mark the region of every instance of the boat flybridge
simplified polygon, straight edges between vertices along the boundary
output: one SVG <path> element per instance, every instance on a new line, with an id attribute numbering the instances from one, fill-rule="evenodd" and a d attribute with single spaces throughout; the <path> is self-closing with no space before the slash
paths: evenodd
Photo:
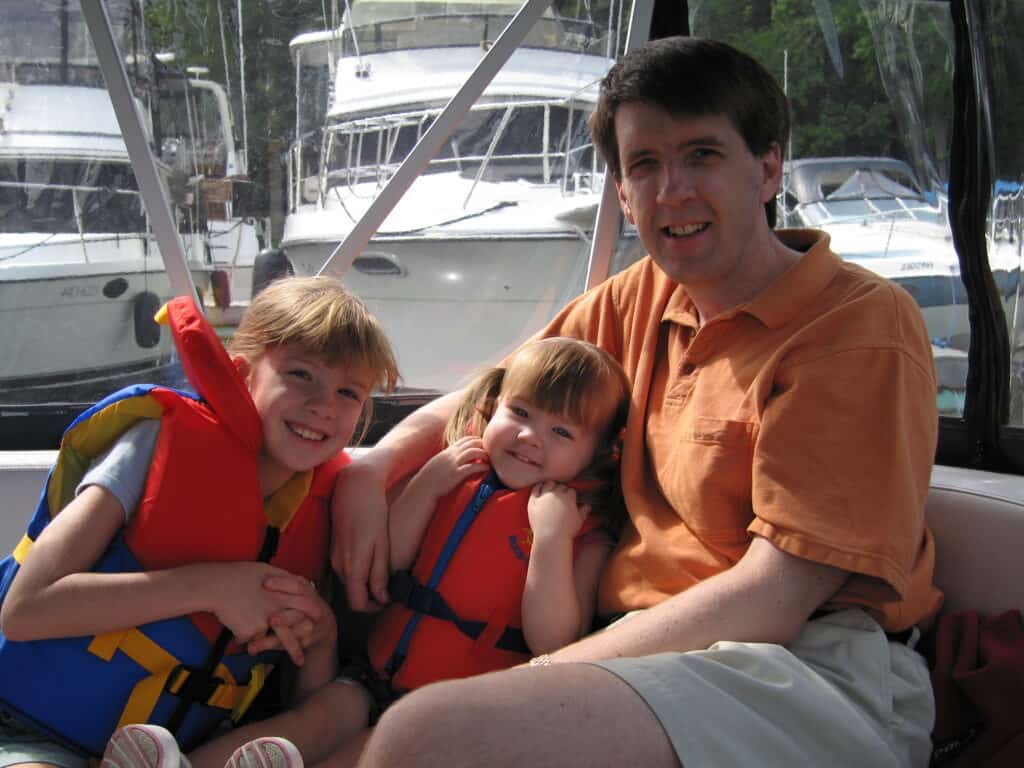
<path id="1" fill-rule="evenodd" d="M 418 351 L 399 345 L 404 391 L 378 397 L 378 435 L 413 405 L 458 386 L 471 357 L 479 364 L 498 358 L 577 292 L 597 284 L 634 257 L 635 241 L 618 212 L 615 188 L 591 154 L 581 168 L 569 163 L 567 122 L 590 89 L 546 95 L 486 92 L 514 62 L 518 44 L 546 38 L 548 28 L 579 32 L 578 21 L 623 21 L 610 46 L 578 53 L 580 63 L 604 60 L 578 82 L 591 82 L 610 59 L 653 35 L 689 34 L 722 39 L 757 56 L 784 84 L 793 106 L 793 138 L 785 152 L 790 173 L 782 200 L 788 219 L 832 230 L 839 255 L 886 264 L 892 276 L 923 297 L 939 375 L 940 437 L 926 513 L 937 542 L 937 582 L 947 595 L 946 610 L 975 609 L 991 613 L 1024 608 L 1024 326 L 1021 285 L 1024 161 L 1018 137 L 1024 132 L 1024 109 L 1015 94 L 1024 58 L 1011 33 L 1024 22 L 1024 0 L 822 0 L 800 4 L 722 0 L 646 0 L 602 6 L 529 0 L 517 10 L 502 10 L 475 44 L 474 62 L 462 85 L 398 109 L 381 94 L 363 101 L 389 69 L 378 56 L 446 51 L 454 58 L 464 39 L 448 48 L 423 48 L 415 2 L 400 7 L 403 17 L 359 17 L 359 9 L 397 8 L 402 4 L 357 0 L 335 16 L 315 20 L 321 31 L 293 37 L 289 62 L 300 86 L 274 106 L 292 117 L 296 134 L 269 142 L 265 163 L 286 181 L 287 252 L 303 269 L 337 276 L 379 308 L 396 339 L 408 332 Z M 409 251 L 397 255 L 405 220 L 437 225 L 436 210 L 453 201 L 417 199 L 413 179 L 450 174 L 473 186 L 470 207 L 494 174 L 513 161 L 533 167 L 525 188 L 571 179 L 582 203 L 576 207 L 559 183 L 558 204 L 585 234 L 569 268 L 547 271 L 532 260 L 528 241 L 507 252 L 499 226 L 473 250 L 454 251 L 446 272 L 444 248 L 429 256 L 430 272 Z M 194 276 L 124 70 L 131 53 L 114 42 L 103 0 L 80 0 L 135 177 L 173 292 L 191 295 Z M 0 403 L 0 546 L 13 547 L 34 504 L 56 444 L 53 425 L 65 423 L 88 404 L 84 398 L 62 400 L 45 413 L 14 400 Z M 502 130 L 512 127 L 520 110 L 552 114 L 534 124 L 548 135 L 517 158 L 500 154 Z M 491 139 L 462 152 L 457 130 L 476 121 L 492 125 Z M 465 27 L 480 31 L 486 3 L 448 3 L 446 16 L 466 15 Z M 531 317 L 507 315 L 498 297 L 528 288 Z M 57 325 L 27 337 L 40 353 L 65 343 L 66 330 Z M 0 87 L 0 143 L 5 140 L 11 92 Z M 491 347 L 458 348 L 463 329 L 486 338 Z M 4 321 L 3 343 L 29 332 L 18 321 Z M 39 298 L 55 314 L 67 298 L 58 294 Z M 402 288 L 376 294 L 370 276 Z M 425 89 L 421 69 L 413 69 L 406 84 Z M 439 34 L 456 26 L 450 18 L 429 27 Z M 288 57 L 279 39 L 265 53 Z M 57 98 L 39 108 L 61 115 Z M 451 293 L 440 293 L 434 279 L 449 281 Z M 25 438 L 46 435 L 27 451 Z M 484 296 L 481 302 L 455 301 L 466 295 Z M 0 226 L 19 214 L 1 211 Z M 510 190 L 520 179 L 494 181 Z M 410 225 L 418 238 L 430 228 Z M 45 311 L 32 322 L 47 325 Z"/>

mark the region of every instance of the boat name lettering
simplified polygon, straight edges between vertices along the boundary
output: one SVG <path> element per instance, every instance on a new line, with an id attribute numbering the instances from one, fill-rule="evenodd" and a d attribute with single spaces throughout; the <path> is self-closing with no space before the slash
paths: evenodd
<path id="1" fill-rule="evenodd" d="M 900 267 L 900 271 L 908 271 L 922 269 L 932 269 L 934 265 L 932 262 L 926 261 L 919 261 L 913 262 L 904 262 Z"/>
<path id="2" fill-rule="evenodd" d="M 92 298 L 99 296 L 99 287 L 95 285 L 72 285 L 61 288 L 60 295 L 62 299 L 69 299 Z"/>

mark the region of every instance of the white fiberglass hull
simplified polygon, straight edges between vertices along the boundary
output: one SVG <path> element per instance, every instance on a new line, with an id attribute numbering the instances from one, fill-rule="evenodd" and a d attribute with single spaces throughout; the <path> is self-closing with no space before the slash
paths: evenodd
<path id="1" fill-rule="evenodd" d="M 93 256 L 83 261 L 79 236 L 54 236 L 45 246 L 34 249 L 29 263 L 17 240 L 27 237 L 8 235 L 0 245 L 0 381 L 5 403 L 33 401 L 34 393 L 93 380 L 99 380 L 166 362 L 173 347 L 168 333 L 161 328 L 156 344 L 146 338 L 147 324 L 136 332 L 136 305 L 149 293 L 147 308 L 167 300 L 173 295 L 158 252 L 137 235 L 99 236 L 86 244 L 85 251 Z M 208 269 L 193 269 L 193 278 L 202 292 L 208 288 Z M 78 261 L 70 259 L 77 246 Z"/>
<path id="2" fill-rule="evenodd" d="M 468 205 L 463 205 L 473 181 L 443 172 L 421 177 L 409 190 L 342 279 L 349 288 L 367 302 L 396 347 L 405 387 L 451 389 L 481 367 L 498 361 L 528 335 L 538 330 L 572 297 L 583 289 L 591 237 L 583 228 L 592 226 L 598 198 L 596 194 L 563 195 L 557 187 L 516 182 L 478 183 Z M 353 222 L 372 201 L 376 191 L 372 184 L 334 189 L 323 207 L 306 204 L 287 217 L 282 245 L 297 274 L 315 274 L 350 230 Z"/>
<path id="3" fill-rule="evenodd" d="M 497 362 L 527 336 L 542 328 L 565 303 L 583 288 L 590 241 L 568 234 L 562 236 L 449 238 L 374 239 L 342 278 L 344 284 L 364 300 L 381 323 L 396 349 L 405 387 L 447 390 L 457 385 L 482 366 Z M 329 241 L 291 245 L 287 252 L 299 273 L 311 273 L 310 265 L 323 263 L 337 243 Z"/>

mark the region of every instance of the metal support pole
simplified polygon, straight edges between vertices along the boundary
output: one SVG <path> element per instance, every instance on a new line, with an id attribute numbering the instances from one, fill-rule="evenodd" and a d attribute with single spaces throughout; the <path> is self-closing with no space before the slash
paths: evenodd
<path id="1" fill-rule="evenodd" d="M 588 267 L 585 289 L 589 289 L 601 283 L 609 274 L 612 257 L 620 233 L 622 217 L 615 180 L 610 171 L 606 169 L 602 195 L 597 214 Z M 654 0 L 634 0 L 626 43 L 626 52 L 633 50 L 646 42 L 649 36 L 654 4 Z"/>
<path id="2" fill-rule="evenodd" d="M 166 190 L 160 180 L 157 168 L 129 82 L 123 62 L 115 43 L 111 26 L 102 0 L 81 0 L 82 13 L 86 21 L 129 156 L 141 195 L 173 290 L 176 295 L 196 295 L 195 289 L 174 220 Z"/>

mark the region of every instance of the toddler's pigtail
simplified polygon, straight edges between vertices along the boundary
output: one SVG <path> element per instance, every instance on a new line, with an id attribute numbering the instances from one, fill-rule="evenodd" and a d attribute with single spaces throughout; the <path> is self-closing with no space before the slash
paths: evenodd
<path id="1" fill-rule="evenodd" d="M 586 484 L 578 497 L 579 502 L 589 504 L 593 513 L 604 519 L 604 527 L 616 538 L 619 534 L 625 519 L 625 504 L 622 492 L 620 476 L 620 465 L 623 439 L 625 430 L 624 426 L 616 432 L 601 449 L 597 451 L 591 464 L 585 469 L 580 478 Z"/>
<path id="2" fill-rule="evenodd" d="M 495 405 L 500 394 L 506 368 L 491 368 L 480 373 L 466 388 L 462 399 L 457 409 L 450 419 L 446 427 L 443 439 L 446 446 L 467 435 L 482 436 L 484 428 L 494 413 Z"/>

